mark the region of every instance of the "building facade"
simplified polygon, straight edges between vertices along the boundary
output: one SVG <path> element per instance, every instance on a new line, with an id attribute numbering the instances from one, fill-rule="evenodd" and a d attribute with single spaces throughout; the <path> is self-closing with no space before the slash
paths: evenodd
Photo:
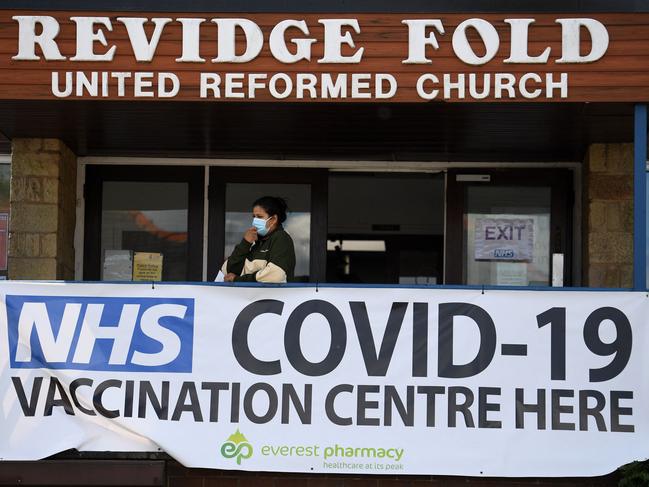
<path id="1" fill-rule="evenodd" d="M 211 282 L 249 222 L 251 200 L 268 193 L 286 197 L 291 215 L 286 227 L 296 243 L 296 282 L 362 285 L 607 288 L 646 289 L 646 165 L 649 82 L 649 2 L 447 2 L 236 2 L 138 2 L 6 0 L 0 8 L 0 140 L 0 232 L 4 232 L 5 252 L 0 244 L 0 274 L 11 280 L 124 281 L 151 279 L 134 271 L 142 254 L 160 255 L 159 281 Z M 247 473 L 184 468 L 165 454 L 66 452 L 36 463 L 0 462 L 0 483 L 30 485 L 437 485 L 535 485 L 616 485 L 618 474 L 598 478 L 490 479 L 445 477 Z"/>

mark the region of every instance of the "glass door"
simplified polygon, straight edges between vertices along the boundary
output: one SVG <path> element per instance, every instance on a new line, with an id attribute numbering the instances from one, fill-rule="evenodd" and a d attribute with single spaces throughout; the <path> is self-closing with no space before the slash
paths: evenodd
<path id="1" fill-rule="evenodd" d="M 449 171 L 447 191 L 447 254 L 446 281 L 450 284 L 518 286 L 548 286 L 552 284 L 553 272 L 561 277 L 564 285 L 570 285 L 571 247 L 572 172 L 565 170 L 551 170 L 535 169 L 523 171 L 475 171 L 469 172 Z"/>
<path id="2" fill-rule="evenodd" d="M 240 242 L 245 231 L 251 224 L 252 202 L 263 196 L 278 196 L 284 198 L 288 205 L 288 217 L 283 226 L 292 238 L 295 246 L 296 264 L 294 282 L 323 282 L 325 274 L 327 170 L 300 170 L 268 168 L 212 168 L 210 172 L 210 184 L 209 195 L 210 207 L 208 247 L 208 280 L 213 280 L 225 259 L 232 251 L 235 245 Z"/>
<path id="3" fill-rule="evenodd" d="M 368 172 L 331 172 L 329 178 L 327 257 L 327 281 L 331 283 L 388 284 L 441 284 L 443 275 L 444 217 L 444 174 L 393 172 L 378 173 Z"/>

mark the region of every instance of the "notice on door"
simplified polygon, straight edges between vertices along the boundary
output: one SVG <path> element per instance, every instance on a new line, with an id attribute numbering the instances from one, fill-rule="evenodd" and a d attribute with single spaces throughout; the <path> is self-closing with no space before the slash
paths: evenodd
<path id="1" fill-rule="evenodd" d="M 104 254 L 104 258 L 102 280 L 107 281 L 128 281 L 132 280 L 133 272 L 132 252 L 129 250 L 119 250 L 107 249 Z"/>
<path id="2" fill-rule="evenodd" d="M 163 254 L 159 253 L 136 252 L 135 251 L 133 261 L 133 281 L 162 281 Z"/>
<path id="3" fill-rule="evenodd" d="M 530 218 L 476 218 L 475 223 L 475 260 L 486 260 L 532 262 L 533 257 L 534 239 L 534 220 Z"/>

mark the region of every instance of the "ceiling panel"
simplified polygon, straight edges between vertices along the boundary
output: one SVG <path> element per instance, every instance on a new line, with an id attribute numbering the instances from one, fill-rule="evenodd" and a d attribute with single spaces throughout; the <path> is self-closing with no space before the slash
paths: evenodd
<path id="1" fill-rule="evenodd" d="M 633 140 L 633 104 L 489 104 L 353 104 L 315 103 L 311 104 L 142 102 L 21 101 L 17 102 L 0 102 L 0 131 L 8 137 L 55 137 L 64 140 L 78 155 L 143 156 L 231 157 L 396 160 L 471 161 L 553 161 L 582 160 L 586 145 L 593 142 L 629 142 Z"/>

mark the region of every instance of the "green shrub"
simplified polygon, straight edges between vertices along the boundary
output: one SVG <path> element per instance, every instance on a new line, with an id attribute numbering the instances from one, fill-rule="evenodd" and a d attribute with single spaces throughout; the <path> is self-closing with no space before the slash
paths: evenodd
<path id="1" fill-rule="evenodd" d="M 649 460 L 641 462 L 634 462 L 620 468 L 619 472 L 621 479 L 619 483 L 619 487 L 649 487 Z"/>

